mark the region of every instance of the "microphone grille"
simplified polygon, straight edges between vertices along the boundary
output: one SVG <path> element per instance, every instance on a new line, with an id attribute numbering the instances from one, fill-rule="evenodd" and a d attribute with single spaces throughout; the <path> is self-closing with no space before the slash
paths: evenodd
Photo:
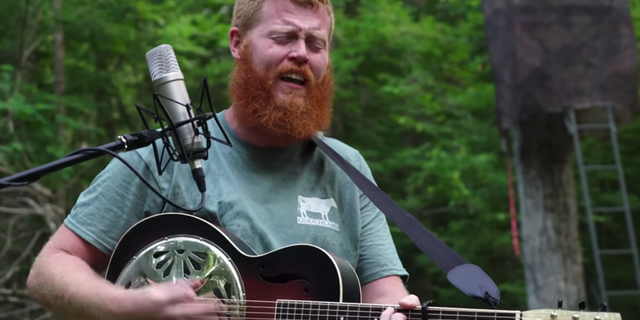
<path id="1" fill-rule="evenodd" d="M 150 50 L 146 54 L 146 58 L 151 77 L 153 81 L 167 74 L 181 71 L 179 66 L 174 52 L 172 46 L 165 44 L 156 47 Z"/>

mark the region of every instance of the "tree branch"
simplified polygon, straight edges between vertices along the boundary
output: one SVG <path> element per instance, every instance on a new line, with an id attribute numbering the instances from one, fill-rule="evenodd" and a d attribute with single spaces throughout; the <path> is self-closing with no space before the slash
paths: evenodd
<path id="1" fill-rule="evenodd" d="M 3 259 L 4 257 L 9 251 L 13 242 L 12 231 L 17 220 L 23 216 L 15 216 L 10 219 L 10 220 L 7 227 L 7 231 L 6 235 L 5 240 L 6 241 L 4 246 L 0 252 L 0 259 Z"/>
<path id="2" fill-rule="evenodd" d="M 1 285 L 8 281 L 12 277 L 14 273 L 20 269 L 20 265 L 24 259 L 28 256 L 33 253 L 33 249 L 43 231 L 42 230 L 38 230 L 27 246 L 22 252 L 20 256 L 16 259 L 13 262 L 4 276 L 0 278 L 0 285 Z"/>
<path id="3" fill-rule="evenodd" d="M 24 289 L 18 289 L 0 288 L 0 298 L 5 297 L 6 297 L 29 298 L 30 296 L 28 290 Z"/>
<path id="4" fill-rule="evenodd" d="M 54 319 L 53 314 L 47 311 L 48 312 L 46 312 L 40 316 L 32 320 L 41 320 Z"/>
<path id="5" fill-rule="evenodd" d="M 2 313 L 0 313 L 0 319 L 8 319 L 6 318 L 14 319 L 19 315 L 28 313 L 29 312 L 35 310 L 42 309 L 42 307 L 36 304 L 31 303 L 24 308 L 10 311 Z M 22 318 L 28 319 L 28 317 L 24 317 Z"/>
<path id="6" fill-rule="evenodd" d="M 435 208 L 423 210 L 416 213 L 415 212 L 415 216 L 417 219 L 429 217 L 433 215 L 440 214 L 451 213 L 452 211 L 453 210 L 449 207 L 438 207 L 440 208 Z"/>
<path id="7" fill-rule="evenodd" d="M 41 214 L 40 210 L 36 209 L 28 208 L 16 208 L 4 207 L 0 207 L 0 213 L 2 213 L 14 215 L 41 215 Z"/>

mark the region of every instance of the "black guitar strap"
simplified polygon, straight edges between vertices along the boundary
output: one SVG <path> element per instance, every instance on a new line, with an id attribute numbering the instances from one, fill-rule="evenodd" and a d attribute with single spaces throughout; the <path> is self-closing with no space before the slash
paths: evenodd
<path id="1" fill-rule="evenodd" d="M 482 270 L 478 266 L 468 263 L 424 226 L 414 217 L 395 202 L 384 192 L 318 137 L 311 138 L 354 182 L 363 193 L 396 225 L 413 241 L 415 245 L 437 265 L 446 272 L 448 280 L 455 286 L 470 297 L 484 301 L 494 308 L 500 301 L 500 295 L 499 290 L 491 278 Z"/>

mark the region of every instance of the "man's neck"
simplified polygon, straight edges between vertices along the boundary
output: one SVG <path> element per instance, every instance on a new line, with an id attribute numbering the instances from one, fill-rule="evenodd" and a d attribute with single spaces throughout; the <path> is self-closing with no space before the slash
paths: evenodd
<path id="1" fill-rule="evenodd" d="M 284 148 L 295 144 L 295 141 L 280 136 L 274 133 L 243 125 L 240 122 L 235 114 L 234 107 L 232 106 L 224 113 L 226 120 L 230 127 L 240 138 L 248 143 L 261 148 Z"/>

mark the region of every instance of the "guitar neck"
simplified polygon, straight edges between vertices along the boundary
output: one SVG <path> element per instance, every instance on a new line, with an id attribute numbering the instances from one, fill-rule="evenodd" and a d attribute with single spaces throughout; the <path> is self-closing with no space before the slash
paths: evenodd
<path id="1" fill-rule="evenodd" d="M 408 310 L 395 305 L 329 302 L 294 300 L 277 300 L 275 320 L 379 320 L 380 314 L 388 307 L 394 308 L 396 312 L 404 313 L 408 320 L 423 320 L 422 311 L 420 307 Z M 517 320 L 521 319 L 521 311 L 474 309 L 465 309 L 438 307 L 429 307 L 427 311 L 427 320 Z"/>

